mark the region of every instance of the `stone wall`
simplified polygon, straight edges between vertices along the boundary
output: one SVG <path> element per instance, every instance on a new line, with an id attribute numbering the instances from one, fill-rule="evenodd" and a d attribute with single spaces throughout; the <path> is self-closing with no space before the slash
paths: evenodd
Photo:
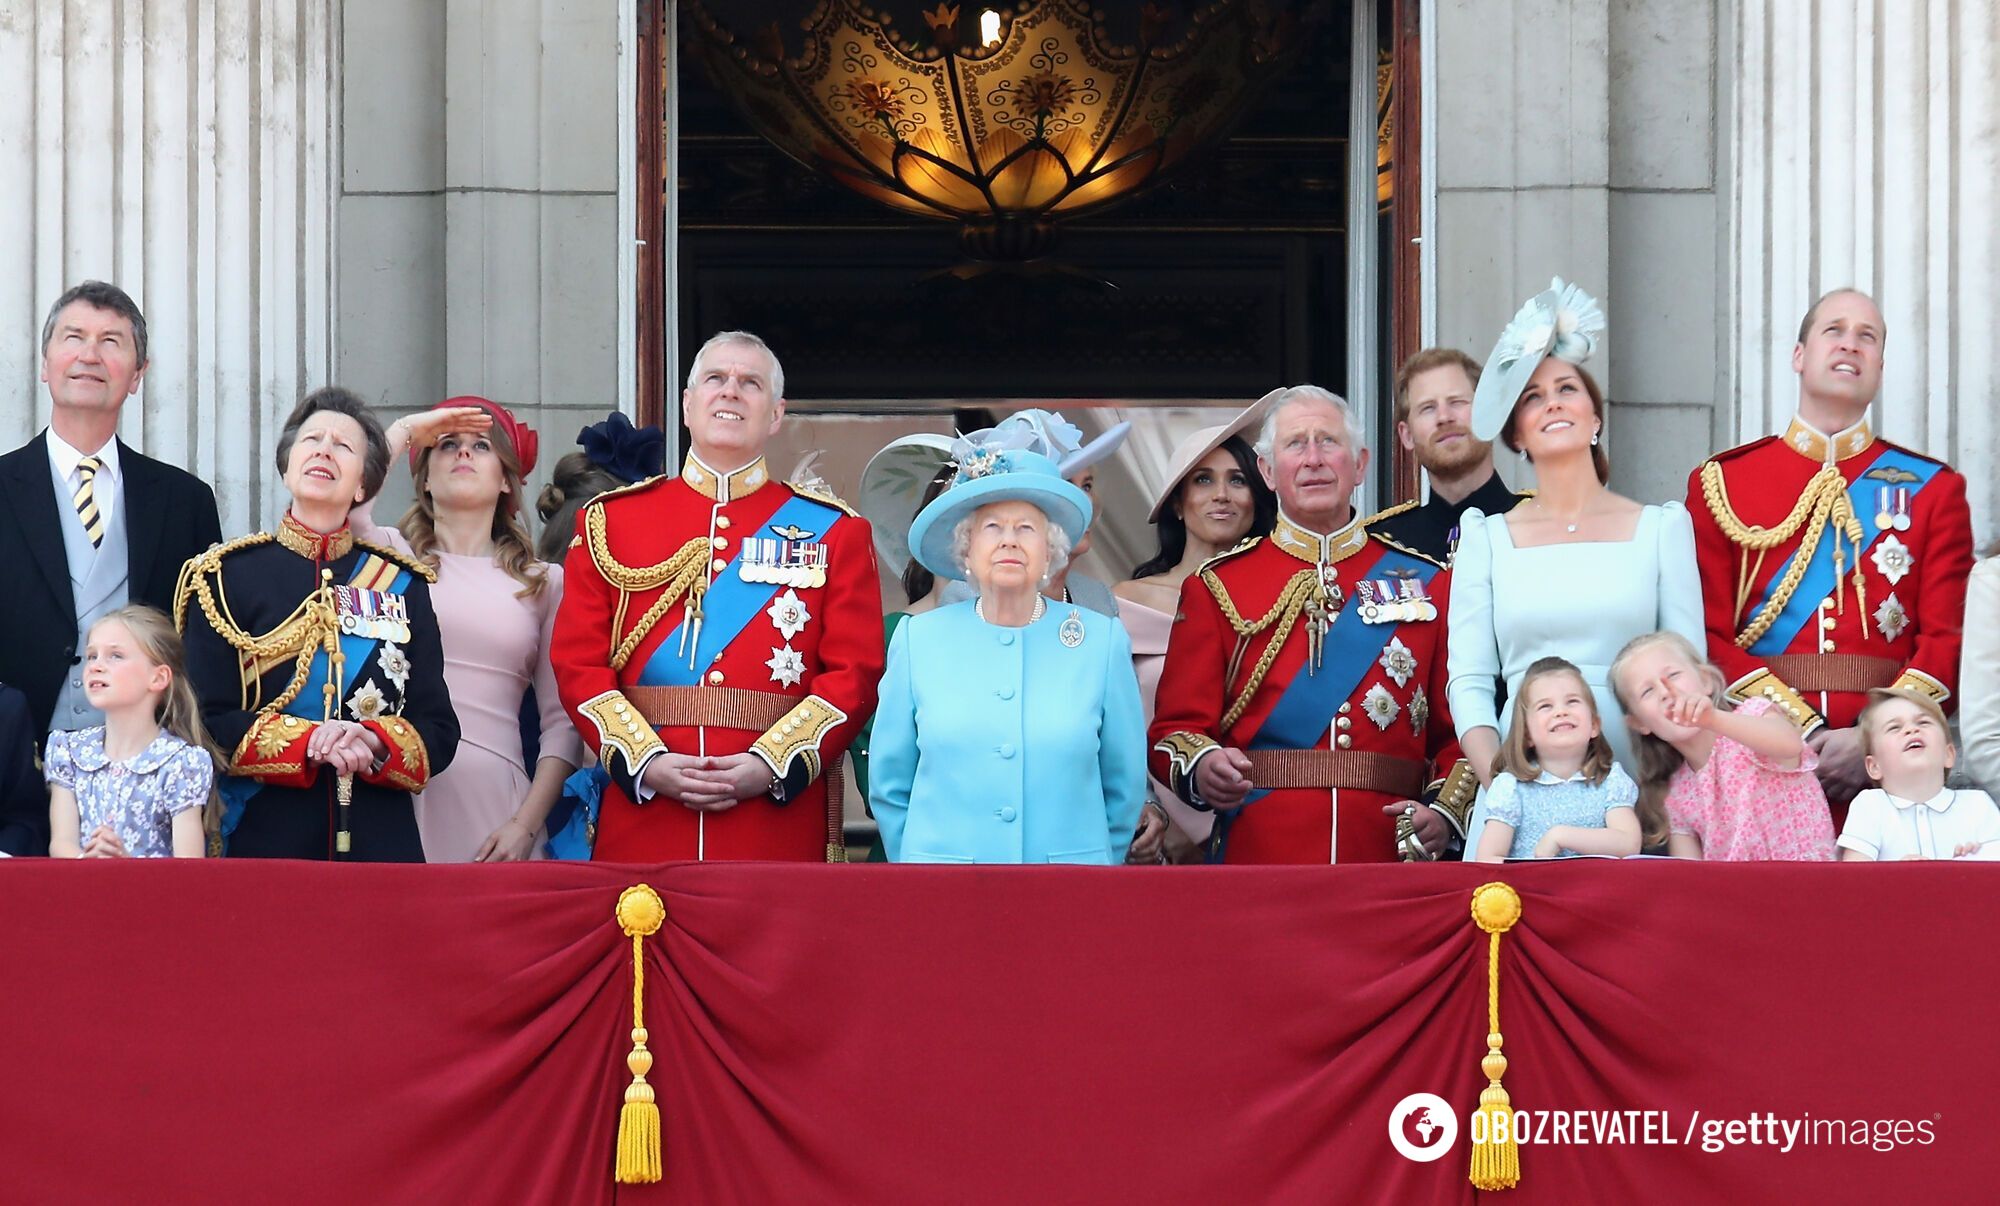
<path id="1" fill-rule="evenodd" d="M 1448 0 L 1436 9 L 1437 340 L 1485 356 L 1518 305 L 1558 274 L 1601 297 L 1610 323 L 1605 347 L 1590 367 L 1608 393 L 1613 487 L 1647 502 L 1682 497 L 1687 473 L 1713 443 L 1715 400 L 1721 396 L 1718 261 L 1719 234 L 1717 0 Z M 1521 485 L 1533 476 L 1516 458 L 1502 456 L 1506 471 Z"/>
<path id="2" fill-rule="evenodd" d="M 340 345 L 335 367 L 338 378 L 394 416 L 461 393 L 500 399 L 542 432 L 544 453 L 530 496 L 582 427 L 620 405 L 619 182 L 621 5 L 613 0 L 344 0 L 343 160 L 338 198 Z M 379 511 L 391 519 L 408 499 L 407 475 L 396 474 Z"/>

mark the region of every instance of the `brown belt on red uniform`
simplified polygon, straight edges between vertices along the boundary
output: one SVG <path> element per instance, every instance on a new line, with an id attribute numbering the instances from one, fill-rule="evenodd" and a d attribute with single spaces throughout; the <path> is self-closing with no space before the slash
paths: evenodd
<path id="1" fill-rule="evenodd" d="M 1871 689 L 1888 687 L 1900 676 L 1902 664 L 1893 659 L 1854 654 L 1822 653 L 1774 655 L 1766 659 L 1770 671 L 1794 690 L 1802 694 L 1822 692 L 1865 692 Z"/>
<path id="2" fill-rule="evenodd" d="M 1251 763 L 1250 779 L 1254 788 L 1322 788 L 1380 792 L 1401 799 L 1417 799 L 1425 786 L 1424 764 L 1416 761 L 1373 752 L 1348 750 L 1246 750 Z"/>
<path id="3" fill-rule="evenodd" d="M 762 733 L 777 724 L 800 702 L 796 697 L 744 688 L 649 686 L 633 685 L 620 690 L 645 721 L 656 727 L 718 727 Z"/>

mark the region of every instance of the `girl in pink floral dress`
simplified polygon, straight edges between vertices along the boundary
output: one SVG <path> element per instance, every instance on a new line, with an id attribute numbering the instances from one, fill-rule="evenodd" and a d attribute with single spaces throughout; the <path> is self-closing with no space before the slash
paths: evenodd
<path id="1" fill-rule="evenodd" d="M 1728 711 L 1720 672 L 1677 633 L 1659 632 L 1635 638 L 1620 651 L 1609 676 L 1635 734 L 1641 796 L 1639 809 L 1648 848 L 1664 843 L 1672 856 L 1725 861 L 1765 860 L 1826 861 L 1835 857 L 1831 810 L 1814 773 L 1815 756 L 1793 724 L 1766 699 L 1753 698 Z"/>

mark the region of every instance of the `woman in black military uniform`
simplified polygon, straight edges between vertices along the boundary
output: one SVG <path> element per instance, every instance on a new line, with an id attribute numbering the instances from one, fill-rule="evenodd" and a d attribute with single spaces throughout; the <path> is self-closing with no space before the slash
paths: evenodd
<path id="1" fill-rule="evenodd" d="M 350 508 L 376 494 L 390 460 L 383 428 L 357 396 L 336 386 L 307 394 L 285 423 L 276 460 L 292 502 L 277 528 L 219 545 L 186 563 L 177 593 L 176 618 L 186 640 L 189 668 L 209 730 L 232 756 L 223 782 L 225 851 L 232 856 L 423 862 L 411 795 L 451 761 L 460 732 L 445 686 L 441 645 L 429 594 L 432 570 L 388 548 L 356 541 L 346 521 Z"/>

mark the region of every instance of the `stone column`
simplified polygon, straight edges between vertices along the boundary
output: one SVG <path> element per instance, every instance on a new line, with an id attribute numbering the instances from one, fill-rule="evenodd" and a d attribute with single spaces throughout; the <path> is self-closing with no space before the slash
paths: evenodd
<path id="1" fill-rule="evenodd" d="M 12 271 L 0 285 L 0 446 L 16 447 L 47 422 L 49 402 L 38 380 L 40 328 L 47 308 L 68 285 L 93 276 L 119 284 L 137 300 L 149 320 L 151 365 L 141 395 L 127 403 L 120 434 L 134 447 L 195 472 L 214 485 L 226 534 L 266 523 L 280 488 L 270 457 L 281 420 L 301 393 L 328 380 L 333 348 L 331 179 L 337 143 L 330 123 L 339 68 L 331 51 L 335 0 L 209 0 L 196 4 L 133 0 L 11 0 L 0 8 L 0 243 L 13 250 Z"/>
<path id="2" fill-rule="evenodd" d="M 1876 295 L 1888 326 L 1884 382 L 1874 421 L 1887 438 L 1953 463 L 1968 474 L 1976 536 L 1994 536 L 1996 423 L 2000 378 L 1995 352 L 1996 293 L 2000 293 L 2000 248 L 1990 210 L 2000 181 L 2000 3 L 1995 0 L 1910 0 L 1887 9 L 1871 0 L 1739 0 L 1735 12 L 1732 228 L 1728 257 L 1736 306 L 1726 323 L 1734 392 L 1724 436 L 1736 443 L 1781 430 L 1795 406 L 1798 385 L 1789 364 L 1800 320 L 1816 295 L 1849 284 Z"/>

